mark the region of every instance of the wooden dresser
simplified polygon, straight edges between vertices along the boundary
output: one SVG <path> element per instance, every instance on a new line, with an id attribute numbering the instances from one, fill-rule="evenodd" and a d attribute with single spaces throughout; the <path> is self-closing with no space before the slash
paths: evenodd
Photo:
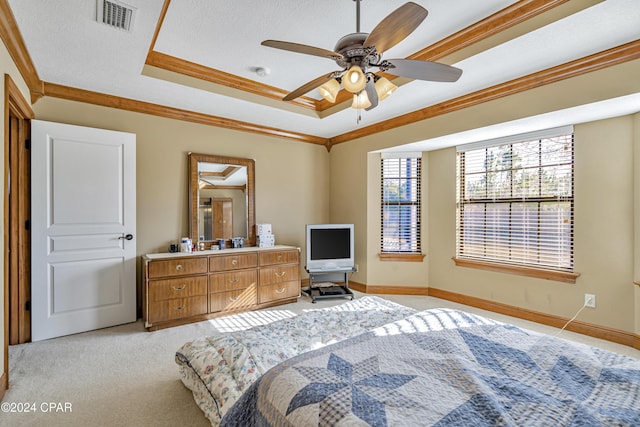
<path id="1" fill-rule="evenodd" d="M 258 309 L 293 302 L 300 296 L 300 252 L 298 248 L 287 246 L 276 246 L 268 248 L 251 247 L 214 251 L 203 251 L 190 254 L 174 253 L 150 254 L 143 256 L 143 320 L 147 329 L 154 330 L 209 319 L 236 311 Z"/>

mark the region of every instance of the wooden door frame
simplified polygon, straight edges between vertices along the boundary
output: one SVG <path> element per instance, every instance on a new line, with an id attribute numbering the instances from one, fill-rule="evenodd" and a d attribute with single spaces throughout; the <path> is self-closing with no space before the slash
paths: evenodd
<path id="1" fill-rule="evenodd" d="M 24 225 L 30 218 L 28 194 L 30 190 L 30 162 L 27 149 L 24 145 L 30 134 L 30 120 L 34 118 L 33 111 L 15 83 L 9 75 L 5 73 L 4 86 L 4 246 L 4 363 L 3 372 L 0 378 L 0 399 L 9 385 L 9 359 L 8 348 L 10 340 L 10 326 L 17 322 L 17 328 L 11 327 L 12 332 L 17 330 L 19 339 L 28 341 L 30 337 L 30 329 L 29 314 L 24 304 L 29 297 L 30 289 L 30 258 L 29 231 L 25 229 Z M 18 192 L 22 194 L 20 205 L 11 218 L 9 186 L 11 180 L 18 176 L 22 179 L 18 181 L 22 187 Z M 11 283 L 10 271 L 12 265 L 19 266 L 18 283 Z M 10 304 L 10 295 L 14 295 L 18 293 L 17 304 L 22 306 L 15 312 L 16 304 Z M 10 253 L 9 242 L 17 242 L 18 253 Z M 12 179 L 9 173 L 14 170 Z M 19 155 L 11 155 L 11 153 L 22 153 Z M 13 119 L 14 126 L 10 125 Z"/>

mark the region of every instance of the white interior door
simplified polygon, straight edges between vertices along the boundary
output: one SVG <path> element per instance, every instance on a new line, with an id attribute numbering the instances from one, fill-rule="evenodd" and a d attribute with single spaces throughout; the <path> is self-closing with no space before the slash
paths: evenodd
<path id="1" fill-rule="evenodd" d="M 31 164 L 32 182 L 32 291 L 31 295 L 32 337 L 34 341 L 136 321 L 136 272 L 135 138 L 133 134 L 32 120 Z"/>

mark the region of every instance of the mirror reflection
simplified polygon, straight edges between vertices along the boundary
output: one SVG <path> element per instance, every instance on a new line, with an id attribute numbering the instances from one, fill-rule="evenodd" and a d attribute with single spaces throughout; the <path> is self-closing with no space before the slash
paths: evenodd
<path id="1" fill-rule="evenodd" d="M 244 237 L 244 246 L 253 246 L 255 243 L 253 203 L 254 197 L 253 191 L 254 185 L 254 161 L 250 159 L 235 158 L 201 154 L 189 153 L 190 208 L 191 223 L 190 236 L 194 242 L 204 242 L 207 250 L 211 243 L 221 239 L 228 240 L 239 237 Z"/>

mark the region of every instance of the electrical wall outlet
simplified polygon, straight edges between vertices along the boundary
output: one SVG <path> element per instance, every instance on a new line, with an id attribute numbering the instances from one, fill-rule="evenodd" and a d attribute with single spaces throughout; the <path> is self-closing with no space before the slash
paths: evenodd
<path id="1" fill-rule="evenodd" d="M 596 296 L 593 294 L 585 294 L 585 298 L 584 303 L 585 306 L 591 308 L 595 308 L 596 306 Z"/>

